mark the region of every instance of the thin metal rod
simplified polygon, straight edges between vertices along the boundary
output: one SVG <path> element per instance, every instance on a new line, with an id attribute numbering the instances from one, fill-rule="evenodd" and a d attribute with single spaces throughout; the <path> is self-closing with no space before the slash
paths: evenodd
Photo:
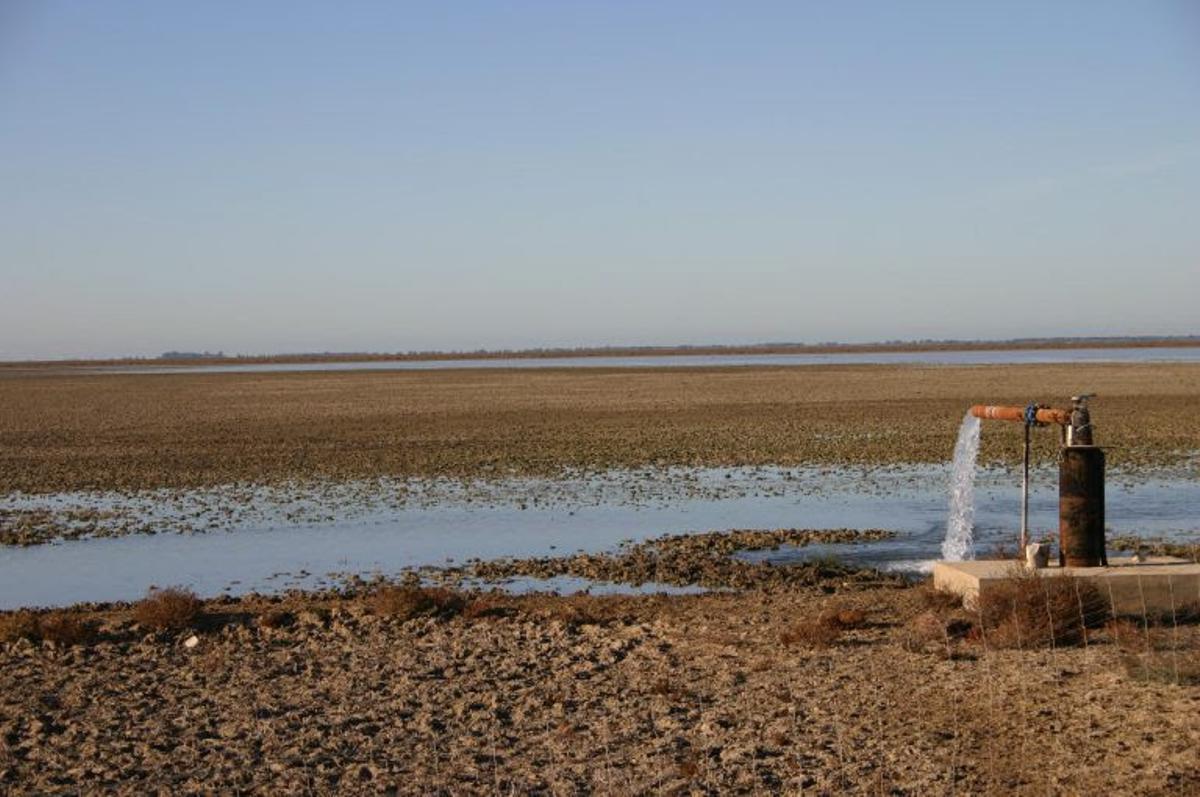
<path id="1" fill-rule="evenodd" d="M 1024 431 L 1023 471 L 1022 492 L 1022 503 L 1020 541 L 1020 548 L 1019 555 L 1024 557 L 1026 548 L 1029 543 L 1028 524 L 1029 498 L 1030 445 L 1031 440 L 1030 425 L 1026 423 Z"/>

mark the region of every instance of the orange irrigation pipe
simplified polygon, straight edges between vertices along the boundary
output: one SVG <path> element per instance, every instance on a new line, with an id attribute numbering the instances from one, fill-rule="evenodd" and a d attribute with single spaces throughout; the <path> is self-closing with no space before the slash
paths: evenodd
<path id="1" fill-rule="evenodd" d="M 988 405 L 973 405 L 970 412 L 975 418 L 1012 421 L 1024 423 L 1024 437 L 1021 522 L 1020 540 L 1021 552 L 1025 554 L 1028 541 L 1030 446 L 1030 414 L 1036 423 L 1045 424 L 1058 424 L 1065 427 L 1071 424 L 1071 411 L 1051 408 L 1041 408 L 1031 404 L 1027 407 Z"/>
<path id="2" fill-rule="evenodd" d="M 982 419 L 990 419 L 1022 422 L 1026 422 L 1026 408 L 1013 406 L 983 405 L 973 405 L 969 412 L 975 417 Z M 1037 408 L 1035 418 L 1038 423 L 1050 424 L 1051 423 L 1066 426 L 1070 424 L 1071 410 L 1048 408 Z"/>

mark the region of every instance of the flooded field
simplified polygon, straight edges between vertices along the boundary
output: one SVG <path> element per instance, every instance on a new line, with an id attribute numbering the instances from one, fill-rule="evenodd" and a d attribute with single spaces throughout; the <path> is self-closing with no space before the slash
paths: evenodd
<path id="1" fill-rule="evenodd" d="M 0 607 L 138 598 L 150 585 L 187 585 L 207 596 L 318 587 L 482 560 L 612 552 L 623 542 L 708 531 L 880 529 L 894 533 L 887 540 L 747 551 L 747 560 L 780 563 L 833 554 L 846 561 L 918 573 L 940 551 L 946 532 L 950 489 L 948 464 L 964 409 L 977 401 L 1062 401 L 1082 386 L 1095 391 L 1094 417 L 1109 458 L 1108 523 L 1112 532 L 1190 539 L 1198 528 L 1197 426 L 1183 423 L 1200 391 L 1200 370 L 1195 363 L 1075 363 L 1060 365 L 817 365 L 805 367 L 562 369 L 128 375 L 64 374 L 0 378 Z M 1019 462 L 1021 433 L 1014 424 L 986 428 L 980 445 L 974 543 L 982 552 L 1016 537 L 1018 478 L 1006 468 Z M 1033 530 L 1056 530 L 1056 436 L 1049 431 L 1034 435 Z M 522 570 L 509 589 L 625 589 L 549 569 L 545 581 Z M 997 357 L 1005 352 L 946 352 L 929 356 Z M 1022 358 L 1056 356 L 1040 350 L 1011 353 Z M 1112 349 L 1104 356 L 1131 356 L 1131 350 Z"/>
<path id="2" fill-rule="evenodd" d="M 414 569 L 458 565 L 470 561 L 612 551 L 624 541 L 640 542 L 660 535 L 732 529 L 887 529 L 894 538 L 866 543 L 792 546 L 744 553 L 746 559 L 781 564 L 830 555 L 851 563 L 918 572 L 939 555 L 946 528 L 949 472 L 943 465 L 882 468 L 663 468 L 559 479 L 518 478 L 498 480 L 406 479 L 318 486 L 224 487 L 190 491 L 92 492 L 34 495 L 11 494 L 0 500 L 0 513 L 40 519 L 43 541 L 63 533 L 81 538 L 0 550 L 0 608 L 137 598 L 151 585 L 187 585 L 204 596 L 332 586 L 358 579 L 394 578 Z M 1108 522 L 1111 532 L 1187 541 L 1200 536 L 1200 483 L 1184 474 L 1165 472 L 1110 480 Z M 981 552 L 1014 542 L 1018 512 L 1018 477 L 994 468 L 980 472 L 976 492 L 976 542 Z M 1046 468 L 1035 474 L 1031 516 L 1034 535 L 1049 534 L 1058 528 L 1055 473 Z M 551 581 L 520 577 L 504 584 L 512 590 L 627 590 L 631 588 L 558 576 Z M 639 590 L 668 590 L 663 585 L 645 584 Z"/>

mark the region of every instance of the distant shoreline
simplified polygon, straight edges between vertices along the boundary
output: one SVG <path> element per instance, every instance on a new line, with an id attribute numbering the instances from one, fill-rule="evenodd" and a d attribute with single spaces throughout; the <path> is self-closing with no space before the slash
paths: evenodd
<path id="1" fill-rule="evenodd" d="M 0 361 L 0 368 L 22 367 L 189 366 L 243 364 L 278 364 L 338 362 L 439 361 L 503 359 L 540 359 L 570 357 L 665 357 L 685 355 L 740 355 L 837 354 L 903 352 L 1077 349 L 1185 348 L 1200 347 L 1200 336 L 1170 337 L 1037 338 L 987 341 L 913 341 L 848 344 L 833 343 L 803 344 L 774 343 L 739 345 L 626 346 L 503 350 L 400 352 L 393 353 L 339 352 L 218 356 L 141 357 L 81 359 Z"/>

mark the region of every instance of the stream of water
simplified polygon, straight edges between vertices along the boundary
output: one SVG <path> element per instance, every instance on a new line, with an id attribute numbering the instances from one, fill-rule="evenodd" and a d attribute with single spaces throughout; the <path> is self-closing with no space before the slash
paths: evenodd
<path id="1" fill-rule="evenodd" d="M 955 447 L 951 466 L 949 514 L 945 539 L 942 544 L 942 558 L 949 561 L 958 561 L 974 558 L 974 520 L 975 500 L 974 493 L 975 471 L 981 436 L 981 421 L 968 411 L 961 424 Z"/>

